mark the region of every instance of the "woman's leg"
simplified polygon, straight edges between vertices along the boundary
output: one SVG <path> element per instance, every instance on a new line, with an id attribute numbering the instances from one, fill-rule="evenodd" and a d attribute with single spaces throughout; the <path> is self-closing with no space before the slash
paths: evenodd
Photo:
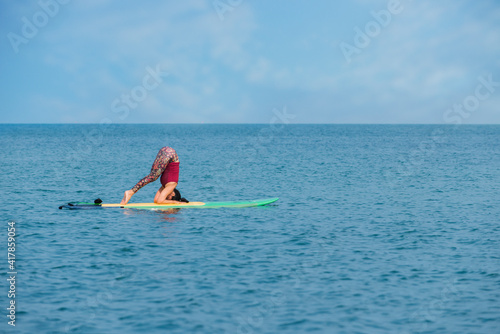
<path id="1" fill-rule="evenodd" d="M 167 166 L 170 161 L 176 157 L 178 158 L 175 152 L 176 151 L 169 147 L 164 147 L 160 149 L 154 161 L 149 174 L 138 182 L 132 189 L 134 193 L 143 187 L 151 182 L 156 181 L 161 175 Z"/>

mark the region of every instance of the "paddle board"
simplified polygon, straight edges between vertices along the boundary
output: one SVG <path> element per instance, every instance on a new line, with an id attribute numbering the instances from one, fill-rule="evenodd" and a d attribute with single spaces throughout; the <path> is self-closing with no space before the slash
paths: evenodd
<path id="1" fill-rule="evenodd" d="M 87 209 L 110 208 L 129 208 L 138 209 L 159 210 L 163 210 L 183 208 L 217 208 L 232 207 L 237 208 L 261 206 L 275 202 L 280 198 L 268 198 L 270 199 L 265 199 L 246 201 L 213 202 L 200 202 L 178 203 L 159 204 L 153 203 L 130 203 L 125 205 L 117 204 L 95 203 L 77 202 L 73 202 L 60 206 L 59 209 Z"/>

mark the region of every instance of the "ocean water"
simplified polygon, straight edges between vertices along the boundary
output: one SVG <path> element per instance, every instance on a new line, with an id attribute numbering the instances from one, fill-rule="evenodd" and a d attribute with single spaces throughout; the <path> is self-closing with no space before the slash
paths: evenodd
<path id="1" fill-rule="evenodd" d="M 376 125 L 301 125 L 283 124 L 237 125 L 74 125 L 0 125 L 0 166 L 3 267 L 0 273 L 1 333 L 411 333 L 500 333 L 500 126 Z M 59 205 L 72 201 L 92 201 L 98 197 L 109 203 L 120 202 L 124 192 L 147 174 L 159 148 L 166 145 L 176 148 L 181 160 L 180 192 L 191 201 L 221 201 L 280 197 L 279 201 L 267 207 L 231 209 L 186 209 L 170 212 L 123 209 L 91 210 L 58 210 Z M 16 327 L 9 326 L 7 237 L 8 223 L 14 221 L 16 230 Z M 159 180 L 140 190 L 130 202 L 152 202 Z"/>

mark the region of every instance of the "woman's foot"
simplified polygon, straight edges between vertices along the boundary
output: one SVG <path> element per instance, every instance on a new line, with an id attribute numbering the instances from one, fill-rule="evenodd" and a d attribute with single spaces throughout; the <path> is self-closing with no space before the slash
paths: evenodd
<path id="1" fill-rule="evenodd" d="M 120 204 L 123 205 L 127 204 L 130 199 L 134 193 L 133 190 L 127 190 L 126 192 L 125 190 L 124 196 Z"/>

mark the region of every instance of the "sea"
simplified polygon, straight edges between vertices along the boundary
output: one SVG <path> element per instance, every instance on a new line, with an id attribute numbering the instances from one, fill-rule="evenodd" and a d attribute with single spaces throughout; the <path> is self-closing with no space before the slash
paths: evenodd
<path id="1" fill-rule="evenodd" d="M 500 333 L 500 125 L 311 125 L 274 122 L 259 124 L 0 124 L 0 198 L 1 208 L 0 333 L 83 333 L 87 334 L 160 333 L 488 333 Z M 120 203 L 123 193 L 148 174 L 159 149 L 168 145 L 176 150 L 180 159 L 179 191 L 190 201 L 239 201 L 278 197 L 278 201 L 268 206 L 247 208 L 189 209 L 162 211 L 130 209 L 60 210 L 58 206 L 71 202 L 92 202 L 99 197 L 105 203 Z M 159 180 L 142 188 L 129 202 L 152 202 L 159 185 Z"/>

